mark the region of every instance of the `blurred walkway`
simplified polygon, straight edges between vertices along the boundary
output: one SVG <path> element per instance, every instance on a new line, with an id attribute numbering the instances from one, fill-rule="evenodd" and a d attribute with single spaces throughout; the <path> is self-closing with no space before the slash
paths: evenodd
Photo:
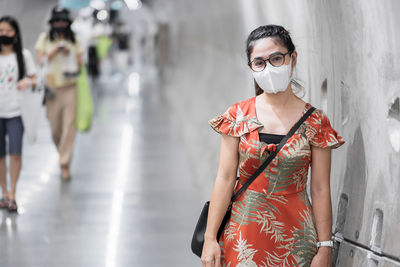
<path id="1" fill-rule="evenodd" d="M 86 266 L 107 267 L 128 266 L 198 266 L 199 262 L 189 249 L 191 235 L 201 204 L 193 187 L 190 173 L 180 141 L 177 128 L 162 104 L 156 75 L 146 69 L 146 77 L 136 72 L 125 75 L 105 68 L 106 75 L 101 78 L 95 87 L 96 115 L 91 133 L 78 134 L 72 168 L 72 180 L 68 183 L 62 182 L 59 174 L 56 151 L 51 142 L 47 121 L 42 119 L 38 142 L 32 146 L 25 145 L 23 170 L 20 180 L 17 197 L 20 207 L 20 215 L 12 215 L 5 211 L 0 211 L 0 267 Z"/>

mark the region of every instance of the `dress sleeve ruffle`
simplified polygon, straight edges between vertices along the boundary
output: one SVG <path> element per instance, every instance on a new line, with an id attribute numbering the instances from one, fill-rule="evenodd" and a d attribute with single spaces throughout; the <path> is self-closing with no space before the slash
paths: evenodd
<path id="1" fill-rule="evenodd" d="M 255 130 L 263 126 L 255 118 L 248 115 L 244 114 L 241 108 L 237 105 L 233 105 L 223 114 L 212 119 L 208 121 L 211 127 L 217 132 L 221 134 L 224 134 L 235 137 L 239 137 L 250 132 Z"/>
<path id="2" fill-rule="evenodd" d="M 345 143 L 345 142 L 335 129 L 333 129 L 328 118 L 324 112 L 320 111 L 319 113 L 318 111 L 319 121 L 318 128 L 316 134 L 311 138 L 310 143 L 313 147 L 314 146 L 322 148 L 330 148 L 334 149 L 339 147 Z"/>

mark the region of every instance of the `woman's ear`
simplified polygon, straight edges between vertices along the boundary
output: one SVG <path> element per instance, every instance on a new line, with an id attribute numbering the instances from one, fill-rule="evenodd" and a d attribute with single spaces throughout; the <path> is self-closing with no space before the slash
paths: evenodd
<path id="1" fill-rule="evenodd" d="M 297 63 L 297 51 L 294 51 L 292 54 L 292 68 L 296 67 Z"/>
<path id="2" fill-rule="evenodd" d="M 295 51 L 292 53 L 292 57 L 291 70 L 290 77 L 292 77 L 296 66 L 297 64 L 297 51 Z"/>

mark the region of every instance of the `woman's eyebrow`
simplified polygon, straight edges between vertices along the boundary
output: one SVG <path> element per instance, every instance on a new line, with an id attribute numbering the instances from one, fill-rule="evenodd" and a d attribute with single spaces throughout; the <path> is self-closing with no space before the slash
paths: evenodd
<path id="1" fill-rule="evenodd" d="M 279 54 L 283 54 L 285 53 L 280 51 L 276 51 L 274 52 L 270 54 L 269 53 L 269 57 L 273 55 Z"/>
<path id="2" fill-rule="evenodd" d="M 280 51 L 276 51 L 271 53 L 266 57 L 262 56 L 257 56 L 253 58 L 253 60 L 256 59 L 260 58 L 267 59 L 272 55 L 279 54 L 284 54 Z"/>

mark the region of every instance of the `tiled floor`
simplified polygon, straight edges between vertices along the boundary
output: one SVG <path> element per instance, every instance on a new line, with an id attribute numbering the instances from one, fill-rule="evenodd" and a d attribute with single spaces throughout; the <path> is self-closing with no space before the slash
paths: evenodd
<path id="1" fill-rule="evenodd" d="M 161 101 L 160 93 L 162 89 L 157 86 L 156 75 L 146 71 L 146 77 L 133 71 L 126 76 L 110 72 L 95 85 L 96 114 L 92 130 L 88 133 L 78 135 L 72 168 L 73 179 L 68 183 L 62 182 L 59 176 L 56 151 L 51 142 L 47 120 L 43 117 L 40 124 L 38 143 L 24 146 L 24 165 L 17 193 L 21 214 L 15 215 L 0 211 L 0 266 L 20 267 L 65 266 L 105 267 L 148 266 L 199 266 L 200 262 L 190 251 L 190 238 L 201 204 L 193 183 L 176 125 Z"/>

